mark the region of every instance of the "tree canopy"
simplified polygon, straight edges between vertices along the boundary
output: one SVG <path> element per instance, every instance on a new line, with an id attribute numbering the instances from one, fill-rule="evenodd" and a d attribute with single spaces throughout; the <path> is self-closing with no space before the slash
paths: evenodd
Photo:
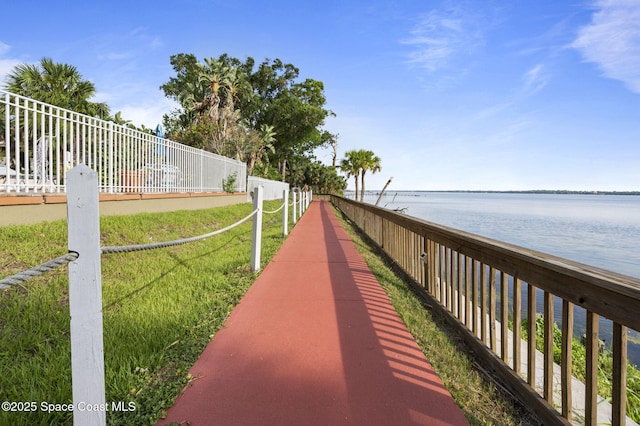
<path id="1" fill-rule="evenodd" d="M 312 164 L 311 153 L 315 148 L 332 143 L 335 137 L 322 128 L 327 117 L 335 115 L 325 107 L 326 101 L 323 82 L 309 78 L 299 81 L 299 69 L 278 59 L 272 60 L 266 59 L 258 64 L 251 56 L 242 61 L 224 54 L 216 58 L 207 58 L 201 63 L 194 55 L 181 53 L 170 58 L 175 74 L 161 88 L 167 96 L 180 104 L 180 108 L 165 117 L 165 124 L 172 139 L 248 162 L 249 173 L 260 171 L 263 176 L 291 181 L 289 168 L 295 164 L 298 169 L 301 158 Z"/>
<path id="2" fill-rule="evenodd" d="M 50 58 L 44 57 L 38 65 L 26 64 L 17 65 L 8 76 L 6 87 L 10 92 L 84 114 L 105 119 L 109 119 L 109 106 L 105 103 L 90 102 L 90 98 L 95 97 L 96 91 L 94 84 L 88 80 L 84 80 L 82 76 L 74 66 L 55 62 Z"/>

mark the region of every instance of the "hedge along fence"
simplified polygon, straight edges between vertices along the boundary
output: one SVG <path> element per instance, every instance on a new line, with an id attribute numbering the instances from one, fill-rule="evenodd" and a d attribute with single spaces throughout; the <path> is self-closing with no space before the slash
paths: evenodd
<path id="1" fill-rule="evenodd" d="M 108 408 L 105 398 L 103 333 L 102 318 L 102 292 L 100 259 L 102 254 L 128 252 L 161 248 L 202 240 L 227 231 L 253 218 L 253 232 L 251 256 L 251 270 L 255 272 L 260 269 L 260 255 L 262 214 L 274 214 L 283 209 L 283 234 L 287 235 L 288 207 L 288 191 L 283 191 L 283 204 L 273 212 L 264 212 L 262 208 L 262 187 L 256 187 L 254 191 L 254 209 L 249 215 L 232 225 L 204 235 L 161 243 L 145 244 L 129 246 L 100 247 L 100 236 L 97 173 L 82 164 L 68 173 L 68 254 L 13 276 L 0 280 L 0 289 L 5 289 L 63 265 L 69 263 L 69 293 L 73 402 L 74 424 L 105 424 Z M 301 204 L 300 217 L 306 206 Z"/>

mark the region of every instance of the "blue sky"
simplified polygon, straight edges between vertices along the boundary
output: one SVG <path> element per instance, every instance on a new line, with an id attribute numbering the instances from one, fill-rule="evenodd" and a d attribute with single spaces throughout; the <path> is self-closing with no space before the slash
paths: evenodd
<path id="1" fill-rule="evenodd" d="M 326 121 L 326 129 L 339 135 L 339 157 L 348 149 L 372 149 L 382 160 L 382 172 L 367 177 L 367 189 L 379 189 L 393 176 L 392 190 L 517 190 L 521 189 L 640 190 L 640 0 L 386 1 L 328 1 L 312 3 L 276 0 L 268 2 L 199 0 L 82 2 L 78 1 L 46 2 L 29 0 L 3 5 L 0 35 L 0 79 L 19 63 L 37 63 L 43 55 L 74 66 L 98 87 L 98 101 L 104 101 L 135 123 L 154 127 L 173 106 L 158 88 L 173 75 L 168 57 L 176 53 L 194 53 L 200 60 L 225 53 L 240 58 L 279 58 L 300 68 L 302 77 L 324 81 L 328 107 L 338 115 Z M 331 150 L 318 150 L 317 157 L 328 164 Z"/>

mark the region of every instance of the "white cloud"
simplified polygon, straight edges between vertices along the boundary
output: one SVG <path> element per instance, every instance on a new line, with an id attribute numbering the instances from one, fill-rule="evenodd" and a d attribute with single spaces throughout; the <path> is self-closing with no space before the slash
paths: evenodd
<path id="1" fill-rule="evenodd" d="M 595 4 L 598 10 L 593 14 L 591 23 L 580 29 L 578 36 L 571 46 L 579 51 L 587 62 L 592 62 L 598 65 L 606 77 L 622 81 L 633 92 L 640 93 L 640 3 L 636 0 L 599 0 Z"/>
<path id="2" fill-rule="evenodd" d="M 97 57 L 98 60 L 113 60 L 113 61 L 130 59 L 135 56 L 134 55 L 133 53 L 129 52 L 108 52 L 110 53 L 100 54 Z"/>
<path id="3" fill-rule="evenodd" d="M 470 14 L 457 7 L 443 11 L 434 10 L 423 16 L 410 33 L 410 37 L 401 43 L 415 47 L 413 51 L 409 53 L 409 61 L 421 66 L 431 73 L 448 65 L 451 60 L 459 55 L 469 53 L 482 42 L 482 34 L 475 18 Z"/>
<path id="4" fill-rule="evenodd" d="M 0 58 L 0 88 L 4 86 L 7 77 L 15 67 L 23 62 L 17 59 L 7 58 Z M 0 57 L 5 55 L 11 50 L 11 46 L 7 44 L 0 41 Z"/>
<path id="5" fill-rule="evenodd" d="M 2 87 L 6 82 L 7 77 L 13 70 L 16 66 L 23 62 L 16 59 L 0 59 L 0 87 Z"/>
<path id="6" fill-rule="evenodd" d="M 544 68 L 542 64 L 538 64 L 523 74 L 523 80 L 525 85 L 524 90 L 526 94 L 532 94 L 536 93 L 546 86 L 547 82 L 547 77 L 543 69 Z"/>
<path id="7" fill-rule="evenodd" d="M 8 52 L 11 48 L 10 46 L 6 44 L 1 41 L 0 42 L 0 55 L 3 55 Z"/>
<path id="8" fill-rule="evenodd" d="M 163 115 L 168 113 L 178 107 L 176 103 L 161 95 L 156 96 L 150 96 L 146 99 L 141 100 L 135 104 L 114 105 L 111 112 L 114 114 L 118 111 L 122 111 L 122 117 L 130 121 L 135 125 L 139 126 L 143 124 L 149 128 L 155 128 L 157 124 L 162 123 Z"/>

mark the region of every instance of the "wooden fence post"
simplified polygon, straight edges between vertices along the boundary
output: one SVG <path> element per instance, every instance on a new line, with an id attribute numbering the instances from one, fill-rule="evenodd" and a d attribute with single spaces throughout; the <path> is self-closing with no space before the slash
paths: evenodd
<path id="1" fill-rule="evenodd" d="M 288 235 L 288 206 L 289 190 L 284 188 L 283 193 L 283 201 L 284 205 L 283 210 L 283 235 L 286 236 Z"/>
<path id="2" fill-rule="evenodd" d="M 101 271 L 100 227 L 99 216 L 98 175 L 88 167 L 82 164 L 75 167 L 67 173 L 68 250 L 79 253 L 78 259 L 69 263 L 69 292 L 73 406 L 74 425 L 105 425 L 107 408 L 105 398 Z"/>
<path id="3" fill-rule="evenodd" d="M 262 221 L 263 193 L 263 186 L 257 186 L 254 190 L 254 210 L 258 210 L 253 219 L 252 236 L 251 267 L 252 272 L 256 272 L 260 270 L 261 246 Z"/>

